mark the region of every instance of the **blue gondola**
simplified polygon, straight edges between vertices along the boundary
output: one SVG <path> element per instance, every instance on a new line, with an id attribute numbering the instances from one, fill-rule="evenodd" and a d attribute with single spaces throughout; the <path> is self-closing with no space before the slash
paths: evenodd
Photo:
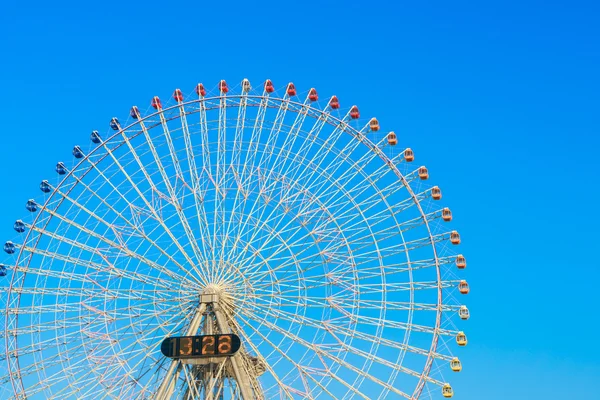
<path id="1" fill-rule="evenodd" d="M 31 212 L 36 212 L 38 209 L 38 207 L 35 201 L 33 200 L 28 200 L 28 201 L 26 205 L 26 209 Z"/>
<path id="2" fill-rule="evenodd" d="M 25 225 L 21 220 L 17 220 L 14 224 L 14 230 L 19 233 L 21 233 L 25 232 Z"/>
<path id="3" fill-rule="evenodd" d="M 120 129 L 120 124 L 117 118 L 115 117 L 113 117 L 110 122 L 110 128 L 116 131 Z"/>
<path id="4" fill-rule="evenodd" d="M 139 110 L 137 106 L 133 106 L 130 111 L 130 115 L 133 119 L 137 120 L 138 119 L 138 115 L 140 115 Z"/>
<path id="5" fill-rule="evenodd" d="M 5 243 L 4 247 L 4 251 L 9 254 L 14 254 L 15 252 L 15 246 L 13 242 L 9 241 Z"/>
<path id="6" fill-rule="evenodd" d="M 48 181 L 47 180 L 43 180 L 40 184 L 40 190 L 45 193 L 47 193 L 51 192 L 51 187 Z"/>
<path id="7" fill-rule="evenodd" d="M 7 267 L 5 265 L 1 264 L 0 265 L 0 277 L 3 277 L 7 275 Z"/>
<path id="8" fill-rule="evenodd" d="M 58 162 L 56 166 L 56 172 L 60 175 L 65 175 L 67 172 L 66 166 L 62 162 Z"/>
<path id="9" fill-rule="evenodd" d="M 90 140 L 95 144 L 100 144 L 102 141 L 100 136 L 98 132 L 99 131 L 93 131 L 90 136 Z"/>
<path id="10" fill-rule="evenodd" d="M 82 151 L 80 147 L 81 146 L 75 146 L 73 149 L 72 153 L 75 158 L 80 159 L 84 156 Z"/>

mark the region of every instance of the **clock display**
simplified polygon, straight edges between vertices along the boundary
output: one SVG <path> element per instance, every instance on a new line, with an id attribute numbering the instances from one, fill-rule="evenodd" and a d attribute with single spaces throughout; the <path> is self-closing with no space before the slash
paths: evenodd
<path id="1" fill-rule="evenodd" d="M 190 358 L 211 357 L 230 356 L 234 354 L 239 350 L 241 343 L 239 337 L 234 334 L 222 334 L 218 335 L 213 335 L 193 336 L 166 338 L 161 345 L 161 351 L 164 356 L 171 358 Z"/>

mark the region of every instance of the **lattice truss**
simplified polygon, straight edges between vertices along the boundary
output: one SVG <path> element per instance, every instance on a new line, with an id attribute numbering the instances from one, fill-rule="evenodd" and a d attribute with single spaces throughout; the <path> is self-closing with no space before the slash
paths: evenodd
<path id="1" fill-rule="evenodd" d="M 405 135 L 384 133 L 377 120 L 360 118 L 356 107 L 340 108 L 337 98 L 319 101 L 315 90 L 297 95 L 293 85 L 275 91 L 269 81 L 253 90 L 247 80 L 229 91 L 224 81 L 208 92 L 201 84 L 186 97 L 180 90 L 163 105 L 157 97 L 144 113 L 134 106 L 128 119 L 110 121 L 112 129 L 103 134 L 93 133 L 91 145 L 74 148 L 74 161 L 57 164 L 57 176 L 41 184 L 43 195 L 26 203 L 31 215 L 15 224 L 18 235 L 4 246 L 9 255 L 2 273 L 2 339 L 5 346 L 0 384 L 2 398 L 152 399 L 164 380 L 170 362 L 159 351 L 161 340 L 188 331 L 203 290 L 210 284 L 219 286 L 228 299 L 223 305 L 229 326 L 242 338 L 243 368 L 251 380 L 255 397 L 268 398 L 439 398 L 452 392 L 441 373 L 461 368 L 451 349 L 467 341 L 453 321 L 468 318 L 468 311 L 456 298 L 469 287 L 454 274 L 464 267 L 464 258 L 448 250 L 461 239 L 444 221 L 451 220 L 450 211 L 439 206 L 440 188 L 427 185 L 428 169 L 415 167 Z M 175 377 L 172 398 L 207 398 L 209 389 L 198 384 L 198 367 L 184 365 Z M 215 398 L 239 398 L 238 384 L 224 366 L 214 369 L 220 388 Z"/>

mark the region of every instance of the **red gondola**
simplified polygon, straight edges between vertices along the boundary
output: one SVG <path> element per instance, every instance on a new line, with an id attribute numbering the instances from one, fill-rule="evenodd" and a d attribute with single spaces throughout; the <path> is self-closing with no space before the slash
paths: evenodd
<path id="1" fill-rule="evenodd" d="M 206 91 L 202 83 L 199 83 L 196 88 L 196 92 L 199 96 L 204 97 L 206 95 Z"/>
<path id="2" fill-rule="evenodd" d="M 154 108 L 158 110 L 163 108 L 162 107 L 161 102 L 158 96 L 156 96 L 152 99 L 151 106 Z"/>
<path id="3" fill-rule="evenodd" d="M 269 79 L 268 79 L 265 81 L 264 88 L 267 93 L 273 93 L 275 89 L 274 88 L 272 81 Z"/>
<path id="4" fill-rule="evenodd" d="M 179 89 L 175 89 L 173 96 L 174 99 L 178 102 L 182 102 L 183 100 L 183 95 L 181 90 Z"/>
<path id="5" fill-rule="evenodd" d="M 295 85 L 291 82 L 290 82 L 287 87 L 287 95 L 291 97 L 292 96 L 296 96 L 296 90 Z"/>
<path id="6" fill-rule="evenodd" d="M 329 102 L 329 106 L 333 109 L 339 109 L 340 105 L 337 96 L 333 95 L 335 96 L 332 96 Z"/>
<path id="7" fill-rule="evenodd" d="M 222 93 L 226 93 L 228 92 L 228 88 L 227 84 L 225 80 L 221 80 L 219 83 L 219 91 Z"/>

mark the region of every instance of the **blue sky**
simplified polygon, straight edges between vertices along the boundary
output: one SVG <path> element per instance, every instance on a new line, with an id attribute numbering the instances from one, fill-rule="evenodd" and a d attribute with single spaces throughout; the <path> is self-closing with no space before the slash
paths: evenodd
<path id="1" fill-rule="evenodd" d="M 153 95 L 169 96 L 177 86 L 188 93 L 199 81 L 214 87 L 220 78 L 237 83 L 245 77 L 256 83 L 270 77 L 279 88 L 292 79 L 300 90 L 315 86 L 323 94 L 336 94 L 342 103 L 359 104 L 363 116 L 373 115 L 407 139 L 421 163 L 428 166 L 432 180 L 441 187 L 463 240 L 461 251 L 469 258 L 466 274 L 472 289 L 467 302 L 473 316 L 466 325 L 470 345 L 462 351 L 463 373 L 451 377 L 457 398 L 464 400 L 598 398 L 599 363 L 597 294 L 600 275 L 596 229 L 600 221 L 599 204 L 600 87 L 599 6 L 591 2 L 559 2 L 509 1 L 483 5 L 479 2 L 336 2 L 266 2 L 258 7 L 254 2 L 147 2 L 21 2 L 6 0 L 0 8 L 0 104 L 3 171 L 0 222 L 0 237 L 13 238 L 12 222 L 25 214 L 24 201 L 38 194 L 38 181 L 53 176 L 53 167 L 59 159 L 69 160 L 73 144 L 87 144 L 91 129 L 105 130 L 110 117 L 125 114 L 133 103 L 145 108 Z"/>

